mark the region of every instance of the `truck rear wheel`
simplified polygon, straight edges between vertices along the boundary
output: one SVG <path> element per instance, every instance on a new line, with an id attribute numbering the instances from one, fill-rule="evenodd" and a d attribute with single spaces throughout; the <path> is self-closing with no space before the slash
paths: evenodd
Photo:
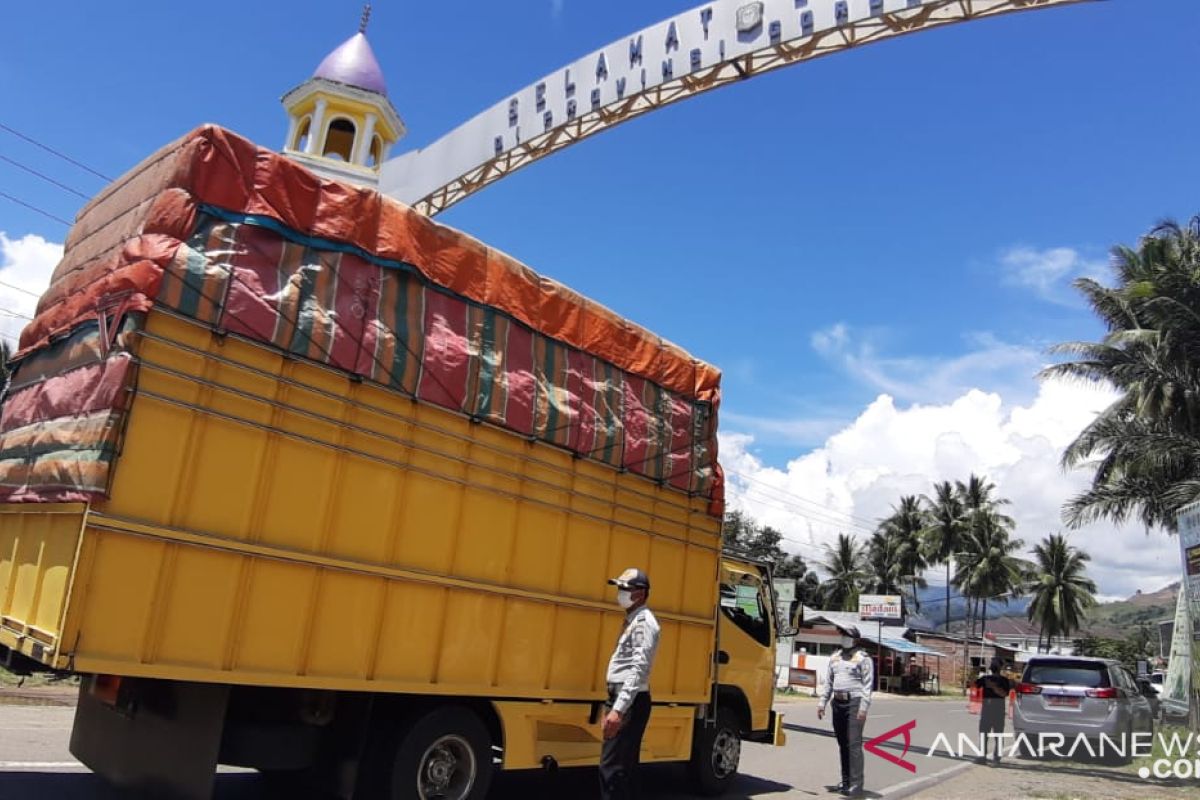
<path id="1" fill-rule="evenodd" d="M 719 709 L 715 724 L 710 726 L 702 722 L 698 723 L 693 739 L 692 755 L 689 764 L 689 772 L 693 786 L 701 795 L 716 796 L 724 793 L 736 775 L 740 762 L 741 740 L 736 714 L 727 709 Z"/>
<path id="2" fill-rule="evenodd" d="M 490 737 L 482 721 L 468 709 L 457 705 L 435 709 L 416 719 L 400 736 L 390 783 L 390 797 L 395 800 L 480 800 L 486 797 L 492 778 L 492 753 Z"/>

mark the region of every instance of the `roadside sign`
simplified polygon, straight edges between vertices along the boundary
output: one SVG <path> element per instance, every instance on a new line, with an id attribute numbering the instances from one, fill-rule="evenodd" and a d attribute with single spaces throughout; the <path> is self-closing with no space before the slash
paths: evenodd
<path id="1" fill-rule="evenodd" d="M 871 620 L 902 620 L 902 599 L 900 595 L 859 595 L 859 615 L 864 621 Z"/>

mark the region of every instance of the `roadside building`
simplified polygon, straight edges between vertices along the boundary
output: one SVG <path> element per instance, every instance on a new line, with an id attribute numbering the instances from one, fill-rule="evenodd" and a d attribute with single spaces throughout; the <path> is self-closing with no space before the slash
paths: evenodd
<path id="1" fill-rule="evenodd" d="M 988 635 L 982 638 L 930 631 L 915 631 L 914 637 L 917 644 L 942 656 L 936 663 L 937 679 L 943 688 L 957 688 L 963 686 L 965 665 L 966 675 L 972 680 L 988 668 L 992 658 L 998 656 L 1011 670 L 1018 662 L 1018 649 L 1002 643 Z"/>
<path id="2" fill-rule="evenodd" d="M 885 691 L 907 692 L 937 692 L 939 688 L 933 663 L 939 658 L 939 653 L 916 642 L 914 638 L 917 629 L 909 624 L 883 624 L 873 621 L 863 621 L 859 614 L 852 612 L 816 610 L 805 606 L 802 621 L 793 643 L 792 659 L 787 675 L 781 674 L 779 683 L 803 690 L 816 692 L 826 673 L 829 658 L 836 650 L 854 646 L 860 646 L 875 659 L 879 688 Z"/>

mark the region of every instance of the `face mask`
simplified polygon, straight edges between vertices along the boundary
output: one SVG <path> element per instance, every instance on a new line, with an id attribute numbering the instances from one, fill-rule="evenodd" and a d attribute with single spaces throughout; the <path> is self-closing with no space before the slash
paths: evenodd
<path id="1" fill-rule="evenodd" d="M 627 609 L 633 605 L 632 593 L 628 590 L 623 589 L 619 589 L 617 593 L 617 602 L 622 608 Z"/>

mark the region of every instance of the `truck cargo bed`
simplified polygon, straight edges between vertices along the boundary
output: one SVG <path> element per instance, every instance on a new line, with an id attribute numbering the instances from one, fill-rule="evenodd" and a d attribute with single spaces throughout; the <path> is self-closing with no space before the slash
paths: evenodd
<path id="1" fill-rule="evenodd" d="M 654 576 L 653 600 L 664 633 L 652 689 L 658 701 L 703 702 L 710 689 L 720 524 L 705 512 L 707 503 L 458 415 L 232 335 L 221 336 L 182 316 L 156 308 L 132 345 L 139 374 L 110 500 L 79 506 L 0 505 L 0 586 L 7 585 L 0 642 L 57 668 L 197 681 L 517 698 L 600 699 L 604 694 L 604 667 L 622 615 L 605 597 L 605 578 L 638 563 Z"/>

